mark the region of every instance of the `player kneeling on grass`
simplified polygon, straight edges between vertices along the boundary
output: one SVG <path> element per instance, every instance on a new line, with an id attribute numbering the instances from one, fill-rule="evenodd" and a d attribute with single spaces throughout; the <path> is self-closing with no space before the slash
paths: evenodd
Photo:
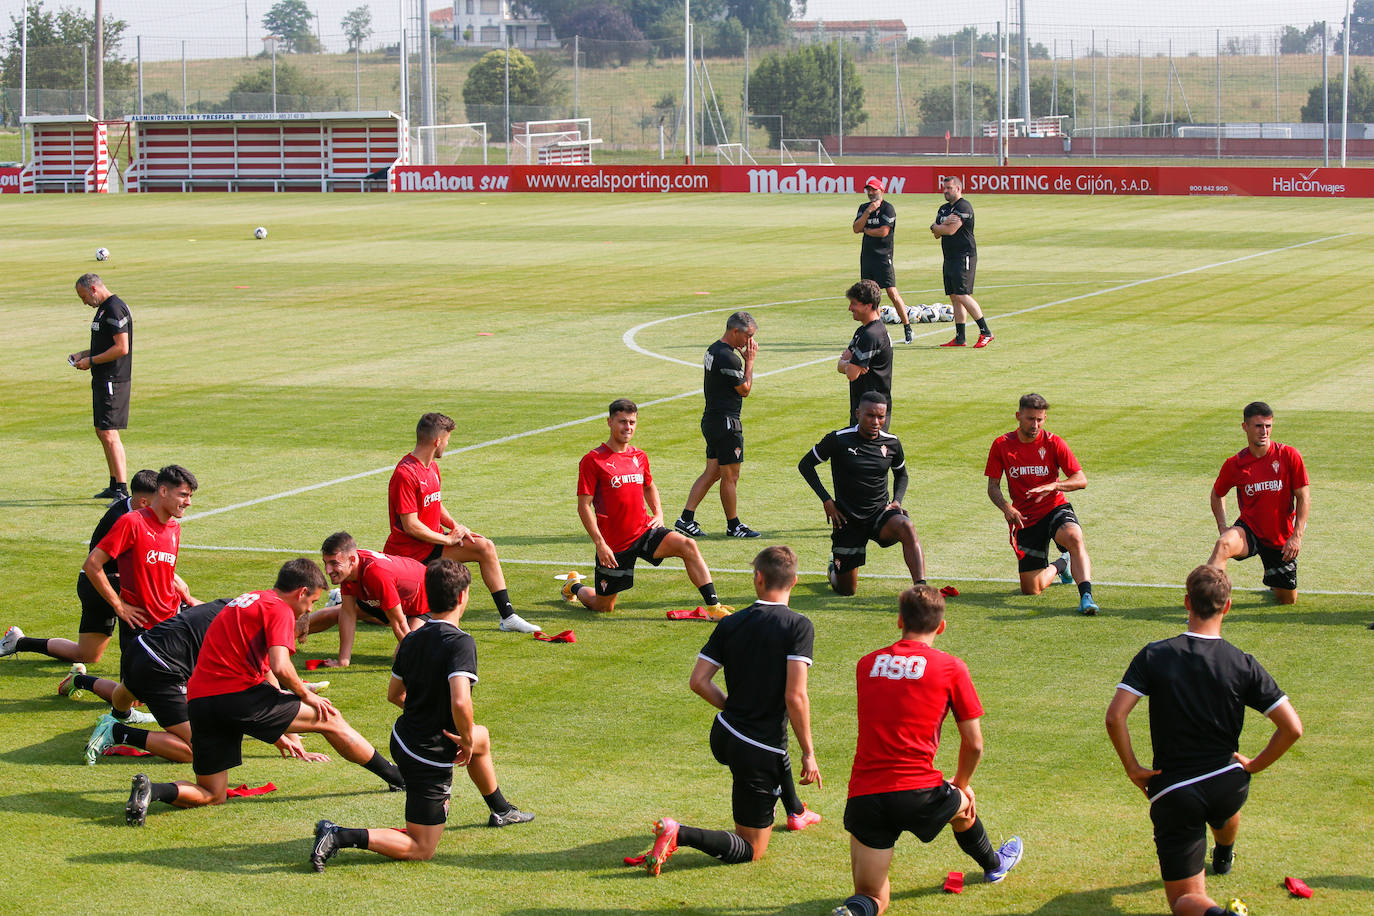
<path id="1" fill-rule="evenodd" d="M 1186 581 L 1187 632 L 1146 646 L 1132 660 L 1106 712 L 1106 729 L 1130 781 L 1148 796 L 1157 854 L 1171 912 L 1177 916 L 1220 916 L 1243 908 L 1220 906 L 1206 894 L 1205 872 L 1206 828 L 1210 826 L 1216 843 L 1211 861 L 1215 874 L 1230 872 L 1241 809 L 1247 798 L 1251 777 L 1276 761 L 1302 736 L 1302 723 L 1286 696 L 1259 662 L 1220 637 L 1223 619 L 1230 608 L 1231 585 L 1224 572 L 1210 565 L 1193 569 Z M 1153 770 L 1140 765 L 1134 752 L 1126 719 L 1142 696 L 1148 696 Z M 1261 753 L 1248 759 L 1237 751 L 1247 706 L 1261 712 L 1275 724 L 1275 730 Z"/>
<path id="2" fill-rule="evenodd" d="M 230 601 L 209 626 L 186 691 L 189 720 L 194 738 L 191 755 L 196 782 L 152 783 L 144 773 L 135 776 L 126 809 L 126 822 L 131 826 L 143 826 L 150 802 L 156 800 L 184 808 L 223 804 L 227 797 L 228 770 L 240 765 L 244 735 L 274 744 L 287 732 L 318 732 L 347 760 L 364 767 L 398 790 L 405 787 L 400 772 L 347 723 L 330 701 L 311 692 L 301 681 L 289 657 L 296 649 L 295 618 L 310 611 L 326 584 L 320 568 L 309 559 L 299 558 L 283 564 L 273 589 L 246 593 Z"/>
<path id="3" fill-rule="evenodd" d="M 897 437 L 882 430 L 889 412 L 884 396 L 870 391 L 860 397 L 857 426 L 829 433 L 797 464 L 800 473 L 820 499 L 832 529 L 832 558 L 826 574 L 833 591 L 846 597 L 857 592 L 858 569 L 866 564 L 866 544 L 871 540 L 884 548 L 900 543 L 913 584 L 925 584 L 923 549 L 907 512 L 901 506 L 909 479 L 902 446 Z M 823 461 L 830 461 L 834 498 L 824 487 L 815 468 Z M 892 496 L 889 501 L 887 478 L 890 470 L 893 480 Z"/>
<path id="4" fill-rule="evenodd" d="M 430 562 L 424 577 L 432 622 L 405 637 L 398 648 L 387 699 L 404 710 L 392 731 L 391 750 L 406 783 L 406 832 L 390 829 L 344 828 L 326 819 L 317 822 L 310 864 L 318 872 L 341 847 L 367 849 L 396 860 L 427 860 L 433 857 L 447 821 L 454 765 L 464 767 L 490 809 L 488 826 L 499 827 L 531 821 L 535 815 L 520 811 L 503 798 L 495 775 L 488 729 L 475 723 L 471 691 L 478 679 L 475 640 L 458 626 L 467 605 L 471 576 L 467 567 L 446 558 Z"/>
<path id="5" fill-rule="evenodd" d="M 1091 617 L 1100 610 L 1092 596 L 1091 567 L 1080 525 L 1071 505 L 1062 494 L 1087 487 L 1086 475 L 1065 441 L 1043 429 L 1049 405 L 1041 395 L 1031 393 L 1021 396 L 1016 414 L 1018 428 L 993 440 L 985 468 L 988 498 L 1003 514 L 1012 533 L 1012 546 L 1017 556 L 1021 593 L 1035 596 L 1056 581 L 1078 583 L 1080 613 Z M 1051 541 L 1065 553 L 1051 563 L 1047 556 Z M 1005 473 L 1012 502 L 1008 504 L 1001 491 L 1001 478 Z"/>
<path id="6" fill-rule="evenodd" d="M 907 830 L 924 843 L 932 842 L 948 822 L 959 846 L 983 868 L 987 883 L 999 883 L 1022 856 L 1022 840 L 1014 836 L 995 851 L 979 818 L 970 781 L 983 753 L 980 719 L 983 711 L 965 662 L 932 646 L 945 629 L 945 600 L 938 590 L 925 585 L 904 590 L 899 599 L 899 622 L 902 640 L 864 656 L 857 664 L 858 737 L 844 819 L 845 828 L 851 833 L 851 863 L 856 893 L 833 911 L 833 916 L 877 916 L 887 909 L 890 897 L 889 869 L 896 840 Z M 961 740 L 955 777 L 948 782 L 934 765 L 943 720 L 953 711 Z"/>
<path id="7" fill-rule="evenodd" d="M 644 863 L 649 874 L 655 877 L 680 844 L 696 848 L 730 865 L 762 859 L 769 845 L 776 804 L 792 777 L 788 752 L 787 727 L 789 720 L 803 755 L 801 783 L 822 786 L 811 735 L 807 675 L 812 659 L 814 629 L 810 620 L 786 606 L 796 582 L 797 556 L 788 546 L 772 546 L 758 553 L 753 563 L 757 602 L 721 620 L 700 652 L 690 678 L 690 689 L 719 710 L 709 735 L 713 757 L 731 770 L 734 831 L 708 830 L 683 825 L 666 816 L 654 824 L 655 842 Z M 714 682 L 715 673 L 725 669 L 726 691 Z"/>

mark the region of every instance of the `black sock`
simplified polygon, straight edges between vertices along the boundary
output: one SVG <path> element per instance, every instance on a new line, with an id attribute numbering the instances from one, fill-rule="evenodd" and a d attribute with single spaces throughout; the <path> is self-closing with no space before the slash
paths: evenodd
<path id="1" fill-rule="evenodd" d="M 878 916 L 879 911 L 877 903 L 873 898 L 860 894 L 855 894 L 845 900 L 845 906 L 856 916 Z"/>
<path id="2" fill-rule="evenodd" d="M 694 521 L 694 510 L 691 510 L 684 508 L 679 517 L 685 522 L 690 523 Z"/>
<path id="3" fill-rule="evenodd" d="M 1224 860 L 1231 858 L 1233 854 L 1234 844 L 1224 845 L 1217 843 L 1214 848 L 1214 858 L 1220 858 Z"/>
<path id="4" fill-rule="evenodd" d="M 335 831 L 335 836 L 340 847 L 349 848 L 368 849 L 369 835 L 367 828 L 350 828 L 338 827 Z"/>
<path id="5" fill-rule="evenodd" d="M 678 844 L 695 848 L 727 864 L 735 864 L 753 861 L 753 846 L 734 832 L 715 830 L 707 830 L 685 826 L 680 826 L 678 834 Z"/>
<path id="6" fill-rule="evenodd" d="M 510 601 L 507 588 L 492 593 L 492 597 L 499 614 L 502 619 L 512 616 L 515 612 L 513 606 Z"/>
<path id="7" fill-rule="evenodd" d="M 1000 857 L 993 848 L 989 838 L 980 818 L 975 818 L 973 825 L 966 831 L 953 833 L 961 850 L 974 859 L 985 872 L 994 869 L 1000 865 Z"/>
<path id="8" fill-rule="evenodd" d="M 797 793 L 789 758 L 784 758 L 784 762 L 780 790 L 780 798 L 788 815 L 801 815 L 805 809 Z"/>
<path id="9" fill-rule="evenodd" d="M 956 323 L 955 327 L 956 331 L 956 340 L 960 341 L 964 341 L 966 336 L 966 323 Z"/>
<path id="10" fill-rule="evenodd" d="M 1215 906 L 1210 907 L 1205 911 L 1204 916 L 1227 916 L 1227 911 L 1220 906 L 1213 905 Z"/>
<path id="11" fill-rule="evenodd" d="M 740 526 L 740 521 L 737 516 L 727 520 L 727 530 L 733 530 Z"/>
<path id="12" fill-rule="evenodd" d="M 976 322 L 982 333 L 990 336 L 991 332 L 984 317 L 978 317 Z"/>
<path id="13" fill-rule="evenodd" d="M 361 765 L 366 769 L 378 776 L 393 786 L 404 786 L 404 780 L 398 768 L 374 749 L 374 753 L 370 760 Z"/>
<path id="14" fill-rule="evenodd" d="M 108 487 L 113 488 L 116 483 L 115 477 L 112 474 L 108 479 Z"/>
<path id="15" fill-rule="evenodd" d="M 702 596 L 704 602 L 708 605 L 715 605 L 720 603 L 713 583 L 709 582 L 699 587 L 699 591 Z"/>
<path id="16" fill-rule="evenodd" d="M 94 688 L 96 682 L 99 678 L 93 675 L 80 674 L 73 677 L 72 684 L 72 688 L 90 691 Z"/>
<path id="17" fill-rule="evenodd" d="M 124 745 L 142 749 L 146 749 L 149 732 L 143 729 L 135 728 L 116 722 L 111 732 L 112 740 L 115 745 Z"/>
<path id="18" fill-rule="evenodd" d="M 178 795 L 178 787 L 176 783 L 161 783 L 155 782 L 150 785 L 151 791 L 151 800 L 156 801 L 160 801 L 169 804 L 174 803 Z"/>
<path id="19" fill-rule="evenodd" d="M 122 481 L 117 481 L 114 485 L 116 489 L 122 493 L 127 493 L 127 486 L 126 482 Z"/>
<path id="20" fill-rule="evenodd" d="M 493 813 L 503 813 L 509 810 L 513 807 L 504 797 L 499 787 L 499 785 L 491 794 L 483 796 L 483 799 Z"/>
<path id="21" fill-rule="evenodd" d="M 48 653 L 47 648 L 48 638 L 22 637 L 16 641 L 16 652 L 32 652 L 47 655 Z"/>
<path id="22" fill-rule="evenodd" d="M 1079 583 L 1078 584 L 1078 589 L 1080 596 L 1086 595 L 1090 595 L 1092 591 L 1091 581 L 1084 581 Z"/>

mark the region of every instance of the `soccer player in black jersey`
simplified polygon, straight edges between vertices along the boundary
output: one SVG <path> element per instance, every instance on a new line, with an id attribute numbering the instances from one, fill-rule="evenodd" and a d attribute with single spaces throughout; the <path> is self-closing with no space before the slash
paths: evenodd
<path id="1" fill-rule="evenodd" d="M 100 662 L 113 634 L 117 619 L 115 612 L 82 570 L 78 575 L 76 592 L 82 608 L 77 641 L 59 638 L 26 637 L 18 626 L 11 626 L 0 643 L 0 657 L 20 652 L 32 652 L 73 663 L 69 678 L 86 672 L 85 665 Z M 147 506 L 156 490 L 157 471 L 146 469 L 138 472 L 131 482 L 131 494 L 112 503 L 92 533 L 88 553 L 106 536 L 121 516 Z M 118 561 L 111 558 L 103 567 L 114 591 L 119 591 Z M 120 620 L 121 633 L 129 626 Z"/>
<path id="2" fill-rule="evenodd" d="M 94 424 L 109 470 L 109 485 L 93 498 L 110 500 L 129 496 L 126 484 L 126 457 L 119 431 L 128 427 L 132 354 L 132 318 L 127 305 L 107 289 L 99 275 L 88 272 L 77 279 L 75 289 L 81 301 L 97 311 L 91 323 L 90 349 L 68 354 L 67 361 L 74 369 L 91 372 Z"/>
<path id="3" fill-rule="evenodd" d="M 517 809 L 503 797 L 496 778 L 488 730 L 474 721 L 472 687 L 478 682 L 475 640 L 458 626 L 467 605 L 471 575 L 466 566 L 443 557 L 428 564 L 424 580 L 431 621 L 405 637 L 397 650 L 387 700 L 403 709 L 391 733 L 391 753 L 406 783 L 405 833 L 392 829 L 344 828 L 324 818 L 317 823 L 310 862 L 315 871 L 322 872 L 326 862 L 341 848 L 365 848 L 395 860 L 432 860 L 447 821 L 454 765 L 465 768 L 490 809 L 488 826 L 499 827 L 532 821 L 535 816 Z"/>
<path id="4" fill-rule="evenodd" d="M 802 751 L 802 784 L 822 785 L 811 734 L 807 674 L 812 658 L 814 631 L 810 621 L 786 606 L 796 582 L 797 556 L 788 546 L 772 546 L 758 553 L 753 562 L 757 602 L 721 620 L 700 652 L 690 678 L 691 689 L 719 711 L 713 722 L 709 741 L 714 758 L 731 769 L 734 831 L 708 830 L 682 825 L 670 817 L 660 818 L 654 825 L 655 842 L 644 863 L 649 874 L 655 877 L 680 845 L 696 848 L 729 865 L 763 858 L 771 837 L 775 809 L 784 781 L 791 778 L 787 746 L 788 721 Z M 724 668 L 726 689 L 722 689 L 713 679 Z"/>
<path id="5" fill-rule="evenodd" d="M 932 235 L 941 240 L 943 259 L 943 276 L 945 292 L 950 298 L 956 324 L 956 336 L 941 347 L 966 347 L 965 336 L 966 316 L 974 318 L 979 328 L 979 336 L 973 348 L 983 348 L 993 341 L 994 337 L 973 294 L 977 262 L 977 249 L 974 234 L 974 214 L 970 203 L 962 195 L 962 181 L 956 177 L 950 176 L 943 179 L 943 195 L 946 202 L 938 208 L 936 217 L 930 228 Z"/>
<path id="6" fill-rule="evenodd" d="M 701 422 L 701 430 L 706 443 L 706 468 L 691 487 L 683 511 L 673 527 L 687 536 L 695 538 L 705 533 L 694 518 L 695 510 L 715 482 L 720 482 L 719 495 L 727 522 L 727 536 L 756 539 L 760 534 L 739 521 L 737 507 L 737 490 L 744 445 L 741 417 L 742 400 L 749 395 L 752 387 L 754 363 L 758 347 L 754 337 L 758 326 L 749 312 L 739 311 L 729 317 L 724 335 L 707 349 L 704 359 L 704 383 L 705 409 Z"/>
<path id="7" fill-rule="evenodd" d="M 887 331 L 879 316 L 881 292 L 876 283 L 870 280 L 863 280 L 846 290 L 851 316 L 861 324 L 837 363 L 837 371 L 848 379 L 850 396 L 850 425 L 857 424 L 860 398 L 867 392 L 875 392 L 881 395 L 887 408 L 883 425 L 884 430 L 888 429 L 891 420 L 892 354 L 891 341 Z"/>
<path id="8" fill-rule="evenodd" d="M 860 206 L 852 227 L 854 234 L 862 234 L 860 269 L 861 279 L 874 281 L 888 295 L 903 326 L 905 343 L 912 343 L 913 337 L 909 314 L 901 295 L 897 289 L 893 261 L 896 221 L 895 207 L 884 199 L 885 183 L 875 176 L 866 181 L 864 190 L 869 202 Z"/>
<path id="9" fill-rule="evenodd" d="M 866 544 L 871 539 L 884 548 L 900 543 L 914 585 L 925 584 L 923 549 L 907 512 L 900 506 L 909 482 L 901 441 L 884 431 L 887 407 L 880 394 L 871 392 L 864 394 L 858 408 L 859 421 L 855 426 L 829 433 L 800 459 L 798 470 L 821 500 L 832 529 L 832 557 L 826 574 L 833 590 L 842 595 L 853 595 L 857 589 L 858 569 L 866 563 Z M 830 461 L 835 497 L 826 491 L 815 468 L 823 461 Z M 892 496 L 889 500 L 887 480 L 890 470 L 893 478 Z"/>
<path id="10" fill-rule="evenodd" d="M 1230 608 L 1231 584 L 1222 570 L 1202 565 L 1191 572 L 1186 583 L 1187 632 L 1171 639 L 1151 643 L 1134 656 L 1106 713 L 1106 730 L 1130 780 L 1149 797 L 1155 843 L 1166 894 L 1173 916 L 1223 916 L 1227 912 L 1206 894 L 1204 863 L 1208 825 L 1216 841 L 1211 864 L 1217 875 L 1230 871 L 1240 812 L 1247 796 L 1251 777 L 1279 759 L 1302 735 L 1302 725 L 1290 702 L 1259 662 L 1220 637 L 1223 619 Z M 1127 724 L 1129 714 L 1143 696 L 1148 696 L 1153 769 L 1144 767 L 1136 758 Z M 1265 714 L 1276 728 L 1263 750 L 1251 759 L 1238 752 L 1246 706 Z"/>

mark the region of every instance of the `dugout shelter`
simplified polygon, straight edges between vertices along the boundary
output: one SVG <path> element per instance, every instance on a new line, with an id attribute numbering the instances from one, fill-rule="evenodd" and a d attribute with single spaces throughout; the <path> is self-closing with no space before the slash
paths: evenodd
<path id="1" fill-rule="evenodd" d="M 136 157 L 124 174 L 126 188 L 132 192 L 173 191 L 275 191 L 394 190 L 393 167 L 409 163 L 408 129 L 405 120 L 391 111 L 362 112 L 266 113 L 134 116 Z"/>
<path id="2" fill-rule="evenodd" d="M 108 193 L 110 162 L 107 124 L 89 116 L 43 115 L 22 118 L 21 124 L 29 131 L 29 156 L 20 173 L 20 193 Z"/>

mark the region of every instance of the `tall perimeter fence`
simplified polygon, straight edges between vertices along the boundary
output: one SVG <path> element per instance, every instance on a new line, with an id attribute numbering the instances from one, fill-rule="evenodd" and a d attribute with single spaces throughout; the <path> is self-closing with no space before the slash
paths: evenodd
<path id="1" fill-rule="evenodd" d="M 518 65 L 509 84 L 503 65 L 485 95 L 475 99 L 468 80 L 485 56 L 504 50 L 430 35 L 428 82 L 418 34 L 394 32 L 373 34 L 363 49 L 341 53 L 286 53 L 269 40 L 250 47 L 242 36 L 166 38 L 125 34 L 106 59 L 104 110 L 107 121 L 138 114 L 371 111 L 391 110 L 407 116 L 411 126 L 486 122 L 491 163 L 508 161 L 507 124 L 587 117 L 606 161 L 683 160 L 690 109 L 697 162 L 718 162 L 718 146 L 732 162 L 863 154 L 995 155 L 997 133 L 1038 137 L 1037 156 L 1109 157 L 1113 155 L 1314 157 L 1338 153 L 1342 132 L 1342 23 L 1293 23 L 1309 31 L 1303 47 L 1285 46 L 1283 24 L 1198 28 L 1031 30 L 1024 69 L 1017 23 L 979 22 L 921 26 L 928 38 L 867 32 L 831 38 L 823 25 L 794 31 L 789 45 L 733 47 L 729 54 L 694 52 L 689 107 L 683 39 L 621 42 L 562 36 L 526 53 L 538 76 L 530 81 Z M 27 96 L 21 106 L 19 68 L 9 65 L 0 76 L 0 119 L 11 128 L 27 115 L 85 115 L 96 113 L 93 49 L 77 46 L 27 48 Z M 810 107 L 798 103 L 796 87 L 761 79 L 761 64 L 805 45 L 821 45 L 835 60 Z M 446 144 L 434 155 L 448 162 L 482 162 L 481 143 Z M 1374 115 L 1353 109 L 1344 137 L 1374 142 Z M 1374 60 L 1356 54 L 1349 62 L 1357 81 L 1351 104 L 1364 101 Z M 1309 140 L 1273 146 L 1268 153 L 1230 140 Z M 343 35 L 325 35 L 324 48 L 345 46 Z M 432 84 L 432 118 L 420 94 Z M 1374 157 L 1356 141 L 1350 158 Z M 413 143 L 414 159 L 426 156 L 424 144 Z M 1011 32 L 1006 51 L 999 52 L 998 38 Z"/>

